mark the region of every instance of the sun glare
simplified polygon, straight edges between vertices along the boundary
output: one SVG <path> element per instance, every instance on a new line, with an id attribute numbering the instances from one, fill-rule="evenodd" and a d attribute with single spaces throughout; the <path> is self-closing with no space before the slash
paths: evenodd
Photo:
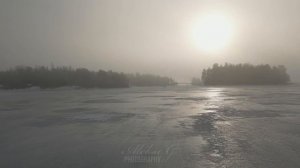
<path id="1" fill-rule="evenodd" d="M 231 20 L 223 15 L 219 14 L 213 14 L 205 16 L 197 22 L 193 29 L 194 29 L 192 36 L 193 36 L 196 47 L 206 52 L 216 52 L 224 48 L 229 44 L 233 34 L 233 26 Z"/>

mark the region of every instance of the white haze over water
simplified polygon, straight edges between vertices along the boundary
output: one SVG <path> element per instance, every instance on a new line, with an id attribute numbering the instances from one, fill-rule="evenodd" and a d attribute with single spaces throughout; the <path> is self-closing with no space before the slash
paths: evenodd
<path id="1" fill-rule="evenodd" d="M 232 0 L 228 1 L 222 0 L 185 0 L 88 0 L 0 0 L 0 68 L 4 69 L 17 65 L 55 65 L 60 66 L 64 65 L 76 67 L 85 67 L 96 70 L 100 68 L 106 70 L 112 69 L 117 71 L 151 73 L 171 76 L 180 81 L 187 81 L 194 76 L 200 76 L 201 70 L 216 62 L 221 63 L 227 62 L 234 63 L 251 63 L 255 64 L 266 63 L 274 65 L 282 64 L 287 66 L 294 81 L 299 81 L 300 77 L 299 71 L 300 21 L 300 0 Z M 199 18 L 213 11 L 217 11 L 232 18 L 235 29 L 234 37 L 225 49 L 217 54 L 207 54 L 196 48 L 191 37 L 191 31 Z"/>

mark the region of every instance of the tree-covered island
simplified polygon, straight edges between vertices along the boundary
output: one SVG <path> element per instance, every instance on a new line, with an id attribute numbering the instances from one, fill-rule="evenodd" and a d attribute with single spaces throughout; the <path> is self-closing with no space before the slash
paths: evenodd
<path id="1" fill-rule="evenodd" d="M 240 64 L 230 64 L 226 63 L 225 65 L 214 64 L 212 68 L 204 69 L 202 72 L 202 76 L 201 78 L 204 85 L 263 85 L 282 84 L 286 84 L 290 82 L 290 78 L 285 67 L 283 65 L 275 66 L 271 66 L 267 64 L 262 65 Z"/>

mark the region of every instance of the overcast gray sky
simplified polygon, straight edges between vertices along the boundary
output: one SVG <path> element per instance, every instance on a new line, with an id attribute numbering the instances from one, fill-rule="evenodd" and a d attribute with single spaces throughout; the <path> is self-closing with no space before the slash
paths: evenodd
<path id="1" fill-rule="evenodd" d="M 202 68 L 210 66 L 215 62 L 222 63 L 226 62 L 233 63 L 251 63 L 255 64 L 266 63 L 274 65 L 282 64 L 286 66 L 294 81 L 300 81 L 300 56 L 300 0 L 295 0 L 0 0 L 0 65 L 2 69 L 17 65 L 64 65 L 76 67 L 84 67 L 95 70 L 99 69 L 129 72 L 151 73 L 170 76 L 180 81 L 188 80 L 194 76 L 200 76 Z M 212 11 L 219 11 L 231 17 L 234 30 L 230 43 L 220 53 L 209 53 L 202 51 L 195 46 L 191 37 L 193 27 L 201 17 Z"/>

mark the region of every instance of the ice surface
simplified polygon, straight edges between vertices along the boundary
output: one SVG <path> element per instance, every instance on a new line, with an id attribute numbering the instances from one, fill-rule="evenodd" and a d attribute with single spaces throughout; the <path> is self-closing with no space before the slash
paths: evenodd
<path id="1" fill-rule="evenodd" d="M 229 87 L 194 87 L 186 86 L 131 88 L 121 89 L 86 89 L 66 88 L 42 90 L 38 89 L 12 90 L 0 90 L 0 168 L 18 168 L 22 167 L 39 168 L 55 168 L 59 167 L 86 168 L 150 167 L 171 168 L 237 167 L 256 168 L 275 168 L 300 167 L 300 86 L 295 85 L 287 86 L 251 86 Z"/>

